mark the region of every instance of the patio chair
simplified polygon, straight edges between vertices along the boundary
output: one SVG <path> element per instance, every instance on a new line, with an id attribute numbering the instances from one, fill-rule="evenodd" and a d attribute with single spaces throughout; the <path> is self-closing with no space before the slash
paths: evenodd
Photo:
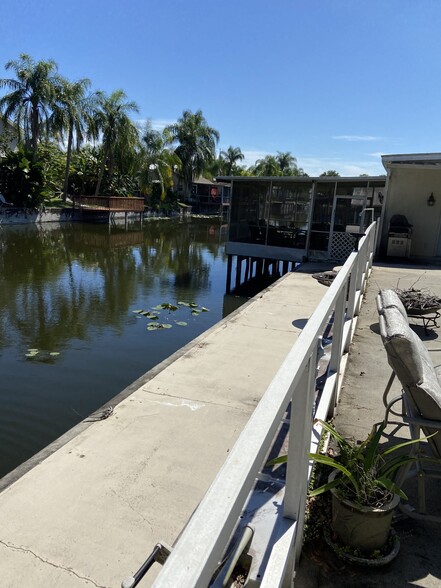
<path id="1" fill-rule="evenodd" d="M 399 484 L 409 477 L 416 476 L 418 481 L 418 505 L 417 509 L 407 504 L 400 506 L 402 510 L 411 517 L 441 522 L 441 516 L 426 514 L 425 482 L 427 477 L 441 478 L 441 470 L 433 467 L 435 463 L 441 466 L 441 395 L 441 370 L 433 365 L 427 348 L 409 325 L 406 312 L 397 294 L 392 290 L 381 290 L 377 297 L 377 305 L 379 316 L 380 332 L 387 355 L 388 362 L 393 371 L 383 396 L 383 401 L 386 407 L 386 421 L 391 424 L 390 415 L 399 416 L 404 424 L 408 426 L 412 439 L 421 439 L 421 431 L 426 437 L 433 435 L 426 441 L 410 446 L 410 453 L 416 460 L 399 474 Z M 402 395 L 389 401 L 388 395 L 395 375 L 402 385 Z M 402 407 L 399 413 L 396 409 L 397 404 Z M 427 449 L 429 449 L 429 460 L 427 456 Z"/>

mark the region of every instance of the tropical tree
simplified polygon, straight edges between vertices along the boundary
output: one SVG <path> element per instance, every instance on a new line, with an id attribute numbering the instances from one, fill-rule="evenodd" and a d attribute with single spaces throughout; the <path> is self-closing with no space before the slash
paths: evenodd
<path id="1" fill-rule="evenodd" d="M 176 123 L 166 127 L 164 131 L 171 141 L 176 141 L 178 145 L 175 150 L 182 163 L 182 170 L 187 196 L 190 192 L 192 183 L 197 176 L 201 175 L 205 168 L 215 157 L 215 147 L 219 139 L 219 132 L 214 128 L 209 126 L 201 110 L 192 113 L 190 110 L 186 110 Z"/>
<path id="2" fill-rule="evenodd" d="M 268 155 L 263 158 L 256 161 L 255 165 L 248 170 L 250 174 L 260 176 L 307 176 L 303 169 L 298 167 L 296 158 L 289 152 L 279 152 L 278 150 L 277 155 Z"/>
<path id="3" fill-rule="evenodd" d="M 77 195 L 92 195 L 95 191 L 100 168 L 100 152 L 98 148 L 87 144 L 78 151 L 73 150 L 69 176 L 69 193 Z"/>
<path id="4" fill-rule="evenodd" d="M 297 168 L 297 161 L 295 157 L 289 152 L 283 152 L 277 151 L 276 160 L 283 175 L 292 168 Z"/>
<path id="5" fill-rule="evenodd" d="M 277 160 L 275 156 L 271 155 L 264 156 L 264 158 L 257 160 L 253 169 L 253 173 L 258 176 L 278 176 L 282 175 L 282 173 Z"/>
<path id="6" fill-rule="evenodd" d="M 84 78 L 74 82 L 60 77 L 57 89 L 57 98 L 53 108 L 53 112 L 51 118 L 51 124 L 54 132 L 64 139 L 64 134 L 67 133 L 67 141 L 66 164 L 63 188 L 63 201 L 67 198 L 68 185 L 72 150 L 75 137 L 76 143 L 76 150 L 78 151 L 84 139 L 87 135 L 92 122 L 93 106 L 96 99 L 96 95 L 92 95 L 86 96 L 86 92 L 90 85 L 90 80 Z"/>
<path id="7" fill-rule="evenodd" d="M 132 101 L 128 101 L 126 95 L 123 90 L 117 90 L 108 96 L 103 92 L 97 92 L 97 108 L 90 128 L 91 134 L 95 137 L 101 136 L 102 148 L 102 158 L 95 194 L 99 194 L 106 165 L 108 165 L 109 182 L 111 182 L 115 167 L 119 165 L 120 170 L 132 155 L 139 142 L 139 135 L 136 127 L 129 117 L 129 113 L 139 111 L 137 104 Z"/>
<path id="8" fill-rule="evenodd" d="M 276 156 L 276 160 L 283 176 L 301 176 L 306 175 L 303 170 L 297 166 L 297 159 L 289 152 L 282 152 L 278 151 Z"/>
<path id="9" fill-rule="evenodd" d="M 175 152 L 167 147 L 168 141 L 166 135 L 152 128 L 151 123 L 147 122 L 141 137 L 143 150 L 141 155 L 142 159 L 142 165 L 140 175 L 140 186 L 141 190 L 151 190 L 153 182 L 159 184 L 161 192 L 160 199 L 164 201 L 167 190 L 173 188 L 173 171 L 181 168 L 181 161 Z"/>
<path id="10" fill-rule="evenodd" d="M 330 176 L 339 177 L 340 175 L 337 171 L 333 170 L 329 170 L 325 172 L 324 172 L 319 176 L 321 177 Z"/>
<path id="11" fill-rule="evenodd" d="M 232 175 L 233 171 L 237 169 L 238 162 L 243 160 L 245 156 L 244 155 L 239 147 L 235 147 L 229 146 L 227 150 L 220 152 L 220 158 L 224 160 L 225 166 L 225 171 L 226 175 Z"/>
<path id="12" fill-rule="evenodd" d="M 211 179 L 217 176 L 227 175 L 226 166 L 226 162 L 224 158 L 220 155 L 216 157 L 209 163 L 205 165 L 204 174 L 207 179 Z"/>
<path id="13" fill-rule="evenodd" d="M 37 207 L 42 203 L 44 196 L 44 173 L 42 163 L 33 159 L 32 155 L 32 151 L 23 144 L 19 144 L 18 148 L 14 151 L 8 151 L 0 160 L 0 191 L 5 197 L 9 201 L 18 207 L 33 208 Z"/>
<path id="14" fill-rule="evenodd" d="M 23 129 L 26 146 L 32 148 L 32 155 L 35 160 L 39 140 L 42 133 L 49 137 L 49 118 L 56 96 L 56 90 L 58 81 L 57 64 L 52 60 L 35 62 L 29 55 L 21 53 L 18 60 L 12 60 L 6 63 L 5 68 L 14 72 L 17 79 L 0 79 L 0 88 L 8 88 L 12 91 L 0 98 L 0 110 L 5 118 L 13 120 L 16 125 L 19 140 L 21 140 L 21 130 Z"/>

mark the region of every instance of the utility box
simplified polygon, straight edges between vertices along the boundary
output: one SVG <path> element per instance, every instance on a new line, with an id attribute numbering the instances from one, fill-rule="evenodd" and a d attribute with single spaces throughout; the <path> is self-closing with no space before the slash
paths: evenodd
<path id="1" fill-rule="evenodd" d="M 390 221 L 389 226 L 387 256 L 394 257 L 409 257 L 411 248 L 412 225 L 408 223 L 407 218 L 403 215 L 393 215 Z"/>

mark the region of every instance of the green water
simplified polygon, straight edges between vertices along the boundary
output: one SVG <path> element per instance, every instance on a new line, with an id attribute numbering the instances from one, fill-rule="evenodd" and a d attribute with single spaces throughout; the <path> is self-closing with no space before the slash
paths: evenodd
<path id="1" fill-rule="evenodd" d="M 83 224 L 0 226 L 0 476 L 9 472 L 117 394 L 137 378 L 236 308 L 244 300 L 225 296 L 226 262 L 224 239 L 226 228 L 219 219 L 186 221 L 159 220 L 146 222 L 142 228 L 138 223 L 125 228 Z M 132 311 L 149 310 L 160 303 L 195 302 L 210 310 L 193 316 L 188 307 L 182 306 L 173 314 L 163 310 L 158 321 L 172 324 L 172 328 L 147 331 L 148 319 Z M 175 322 L 186 322 L 187 326 L 179 326 Z"/>

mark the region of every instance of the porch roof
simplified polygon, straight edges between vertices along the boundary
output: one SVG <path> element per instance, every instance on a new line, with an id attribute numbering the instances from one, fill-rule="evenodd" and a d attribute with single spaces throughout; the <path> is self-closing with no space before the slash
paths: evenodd
<path id="1" fill-rule="evenodd" d="M 381 157 L 383 165 L 387 170 L 394 165 L 404 166 L 403 165 L 439 167 L 441 168 L 441 153 L 419 153 L 415 154 L 398 154 L 382 155 Z"/>
<path id="2" fill-rule="evenodd" d="M 386 176 L 379 175 L 381 176 L 352 176 L 348 177 L 334 176 L 320 176 L 316 177 L 306 176 L 217 176 L 216 180 L 220 182 L 242 182 L 251 181 L 256 182 L 271 181 L 295 183 L 305 183 L 328 182 L 356 183 L 365 184 L 368 182 L 385 182 Z"/>

